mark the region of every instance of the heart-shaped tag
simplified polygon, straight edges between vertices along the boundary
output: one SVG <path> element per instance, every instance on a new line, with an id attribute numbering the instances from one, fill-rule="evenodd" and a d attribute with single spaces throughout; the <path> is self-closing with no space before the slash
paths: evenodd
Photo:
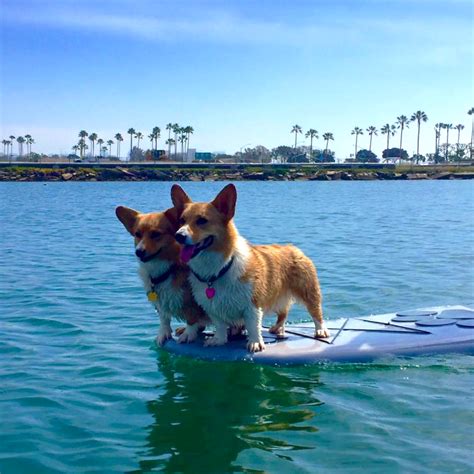
<path id="1" fill-rule="evenodd" d="M 210 299 L 214 298 L 216 292 L 214 288 L 210 287 L 207 287 L 205 291 L 207 298 Z"/>

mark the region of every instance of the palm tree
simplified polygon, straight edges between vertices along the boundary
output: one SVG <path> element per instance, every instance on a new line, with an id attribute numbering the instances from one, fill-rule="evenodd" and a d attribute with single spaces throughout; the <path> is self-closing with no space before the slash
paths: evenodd
<path id="1" fill-rule="evenodd" d="M 32 144 L 36 143 L 35 142 L 31 135 L 27 134 L 29 135 L 25 135 L 26 142 L 27 148 L 27 152 L 30 159 L 31 157 L 32 149 L 31 151 Z"/>
<path id="2" fill-rule="evenodd" d="M 114 143 L 113 140 L 109 139 L 107 142 L 107 144 L 109 147 L 109 159 L 112 155 L 111 151 L 111 147 Z"/>
<path id="3" fill-rule="evenodd" d="M 460 124 L 459 124 L 454 127 L 458 132 L 457 141 L 457 154 L 459 160 L 460 142 L 460 135 L 461 131 L 465 128 L 464 125 Z"/>
<path id="4" fill-rule="evenodd" d="M 413 122 L 417 121 L 417 146 L 416 159 L 416 163 L 418 163 L 420 154 L 419 153 L 419 148 L 420 130 L 421 122 L 427 122 L 428 118 L 425 112 L 421 111 L 415 111 L 417 112 L 413 113 L 410 119 Z"/>
<path id="5" fill-rule="evenodd" d="M 148 139 L 150 140 L 151 146 L 151 150 L 153 156 L 154 147 L 154 143 L 155 137 L 153 133 L 152 133 L 148 135 Z"/>
<path id="6" fill-rule="evenodd" d="M 446 133 L 447 133 L 446 137 L 446 142 L 445 159 L 446 163 L 448 161 L 449 147 L 449 131 L 453 129 L 453 125 L 451 124 L 445 124 L 447 123 L 443 124 L 442 128 L 446 129 Z"/>
<path id="7" fill-rule="evenodd" d="M 396 127 L 395 125 L 391 125 L 387 123 L 387 124 L 384 125 L 380 130 L 383 135 L 387 134 L 387 143 L 386 148 L 388 151 L 389 147 L 390 141 L 390 136 L 394 136 L 396 132 Z M 386 158 L 386 161 L 388 161 L 388 158 Z"/>
<path id="8" fill-rule="evenodd" d="M 361 128 L 357 127 L 356 127 L 351 131 L 351 135 L 355 135 L 355 154 L 354 156 L 356 160 L 357 158 L 358 138 L 359 135 L 363 135 L 363 131 Z"/>
<path id="9" fill-rule="evenodd" d="M 16 140 L 18 144 L 19 150 L 19 156 L 22 157 L 23 153 L 23 143 L 25 142 L 25 138 L 21 136 L 19 136 Z"/>
<path id="10" fill-rule="evenodd" d="M 133 145 L 133 138 L 136 132 L 134 128 L 129 128 L 127 132 L 129 135 L 130 133 L 130 158 L 131 160 Z"/>
<path id="11" fill-rule="evenodd" d="M 25 134 L 24 139 L 25 137 L 26 151 L 27 156 L 31 155 L 30 154 L 29 147 L 31 137 L 32 138 L 30 134 Z"/>
<path id="12" fill-rule="evenodd" d="M 396 124 L 398 129 L 400 129 L 400 150 L 399 163 L 401 163 L 402 157 L 402 148 L 403 132 L 405 128 L 408 128 L 408 118 L 404 115 L 400 115 L 402 116 L 397 117 L 397 121 Z"/>
<path id="13" fill-rule="evenodd" d="M 117 147 L 117 156 L 119 160 L 120 158 L 120 144 L 123 140 L 123 138 L 121 134 L 119 133 L 117 133 L 114 138 L 116 139 Z"/>
<path id="14" fill-rule="evenodd" d="M 102 138 L 98 138 L 100 139 L 97 139 L 97 143 L 99 146 L 99 158 L 103 157 L 102 156 L 103 149 L 102 144 L 103 146 L 104 140 Z"/>
<path id="15" fill-rule="evenodd" d="M 173 128 L 173 124 L 172 123 L 168 123 L 166 126 L 166 131 L 167 129 L 169 133 L 168 140 L 164 143 L 168 144 L 168 158 L 170 158 L 171 150 L 171 145 L 169 141 L 171 138 L 171 132 Z"/>
<path id="16" fill-rule="evenodd" d="M 81 160 L 83 159 L 84 151 L 87 150 L 88 147 L 86 143 L 85 138 L 80 138 L 78 142 L 78 144 L 80 152 L 80 156 Z"/>
<path id="17" fill-rule="evenodd" d="M 374 126 L 369 126 L 366 130 L 368 133 L 369 131 L 370 140 L 369 147 L 369 151 L 371 151 L 372 143 L 372 141 L 373 135 L 377 136 L 377 128 Z"/>
<path id="18" fill-rule="evenodd" d="M 13 143 L 9 140 L 5 140 L 6 142 L 6 149 L 7 153 L 9 156 L 9 161 L 11 165 L 12 154 L 9 152 L 9 148 L 12 144 Z"/>
<path id="19" fill-rule="evenodd" d="M 443 123 L 437 123 L 434 128 L 435 132 L 435 162 L 438 162 L 439 154 L 439 150 L 440 142 L 441 132 L 440 132 L 443 127 Z"/>
<path id="20" fill-rule="evenodd" d="M 171 138 L 170 138 L 165 142 L 168 146 L 168 159 L 172 158 L 171 157 L 171 147 L 175 144 L 175 140 Z"/>
<path id="21" fill-rule="evenodd" d="M 310 140 L 310 159 L 312 159 L 313 145 L 313 140 L 314 138 L 318 139 L 319 138 L 318 133 L 318 131 L 314 129 L 310 129 L 306 132 L 305 137 L 308 138 L 309 136 Z"/>
<path id="22" fill-rule="evenodd" d="M 152 134 L 154 138 L 155 144 L 154 149 L 157 149 L 157 144 L 158 140 L 160 137 L 161 131 L 160 127 L 156 126 L 152 129 Z M 152 145 L 152 150 L 153 148 L 153 143 Z"/>
<path id="23" fill-rule="evenodd" d="M 334 140 L 333 134 L 329 132 L 327 132 L 323 134 L 323 138 L 326 142 L 325 156 L 328 152 L 328 145 L 330 140 Z"/>
<path id="24" fill-rule="evenodd" d="M 78 146 L 79 144 L 80 154 L 81 161 L 83 157 L 83 153 L 85 149 L 85 148 L 83 145 L 87 144 L 85 142 L 85 138 L 88 137 L 88 132 L 84 130 L 81 130 L 78 135 L 79 139 Z M 84 143 L 81 146 L 81 141 L 82 139 Z"/>
<path id="25" fill-rule="evenodd" d="M 295 135 L 295 143 L 294 147 L 296 150 L 297 144 L 297 136 L 298 134 L 302 134 L 302 130 L 301 126 L 300 126 L 296 124 L 296 125 L 293 126 L 291 132 L 289 133 L 294 133 Z"/>
<path id="26" fill-rule="evenodd" d="M 184 128 L 184 133 L 186 133 L 187 137 L 187 147 L 186 152 L 190 151 L 189 150 L 190 135 L 194 133 L 194 128 L 191 126 L 187 126 L 185 127 Z"/>
<path id="27" fill-rule="evenodd" d="M 79 149 L 79 145 L 77 144 L 73 146 L 72 149 L 74 151 L 74 155 L 78 156 L 77 155 L 77 153 Z M 69 162 L 70 163 L 71 161 L 71 155 L 68 156 Z"/>
<path id="28" fill-rule="evenodd" d="M 179 125 L 180 124 L 174 123 L 176 124 L 173 124 L 172 128 L 174 135 L 174 139 L 175 153 L 174 151 L 175 159 L 176 159 L 177 154 L 177 150 L 178 134 L 182 133 L 181 132 L 181 129 Z"/>
<path id="29" fill-rule="evenodd" d="M 95 160 L 95 141 L 97 140 L 98 136 L 96 133 L 93 133 L 89 134 L 89 140 L 90 140 L 92 145 L 91 148 L 91 155 Z"/>
<path id="30" fill-rule="evenodd" d="M 3 155 L 6 156 L 7 152 L 6 154 L 6 149 L 9 147 L 7 146 L 11 143 L 8 140 L 4 139 L 2 140 L 3 148 Z"/>
<path id="31" fill-rule="evenodd" d="M 179 138 L 179 140 L 181 144 L 181 161 L 184 161 L 184 145 L 187 139 L 187 135 L 184 133 L 182 133 Z M 183 129 L 182 129 L 183 131 L 185 130 Z"/>
<path id="32" fill-rule="evenodd" d="M 10 142 L 10 155 L 12 158 L 13 154 L 13 147 L 14 141 L 16 137 L 12 135 L 9 136 Z"/>
<path id="33" fill-rule="evenodd" d="M 471 132 L 470 151 L 470 158 L 472 161 L 474 152 L 473 148 L 474 136 L 474 107 L 472 107 L 467 111 L 468 115 L 472 116 L 472 125 Z"/>
<path id="34" fill-rule="evenodd" d="M 141 147 L 140 146 L 140 140 L 144 138 L 144 135 L 140 132 L 136 132 L 135 134 L 135 138 L 137 138 L 137 148 Z"/>

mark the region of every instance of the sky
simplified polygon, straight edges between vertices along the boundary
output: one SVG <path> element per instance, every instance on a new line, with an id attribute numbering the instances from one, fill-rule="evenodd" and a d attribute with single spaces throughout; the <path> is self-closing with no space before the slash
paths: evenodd
<path id="1" fill-rule="evenodd" d="M 161 148 L 165 148 L 165 125 L 170 122 L 195 128 L 190 146 L 202 151 L 236 152 L 248 146 L 264 145 L 268 148 L 293 144 L 292 125 L 299 124 L 304 132 L 311 128 L 335 135 L 330 147 L 341 160 L 354 152 L 353 128 L 394 123 L 397 116 L 423 110 L 428 116 L 428 122 L 422 126 L 420 153 L 432 153 L 434 146 L 434 124 L 440 122 L 465 125 L 460 142 L 469 142 L 471 124 L 467 111 L 473 106 L 473 3 L 469 0 L 195 0 L 1 0 L 0 86 L 1 92 L 0 138 L 30 133 L 35 140 L 34 150 L 46 153 L 69 153 L 81 129 L 99 134 L 106 141 L 120 131 L 127 141 L 126 131 L 131 127 L 147 135 L 155 125 L 162 128 Z M 412 123 L 404 135 L 404 147 L 411 155 L 416 149 L 416 126 Z M 386 138 L 380 135 L 374 138 L 373 150 L 380 156 Z M 368 134 L 359 137 L 359 148 L 368 146 Z M 309 140 L 300 135 L 299 144 L 309 144 Z M 313 146 L 323 147 L 321 137 Z M 400 139 L 398 135 L 392 139 L 394 147 Z"/>

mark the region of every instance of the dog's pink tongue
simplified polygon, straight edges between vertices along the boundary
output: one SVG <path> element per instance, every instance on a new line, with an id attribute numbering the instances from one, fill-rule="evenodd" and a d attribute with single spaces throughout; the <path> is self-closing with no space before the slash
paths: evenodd
<path id="1" fill-rule="evenodd" d="M 181 250 L 180 256 L 182 261 L 187 264 L 191 259 L 193 255 L 195 247 L 195 245 L 185 245 Z"/>

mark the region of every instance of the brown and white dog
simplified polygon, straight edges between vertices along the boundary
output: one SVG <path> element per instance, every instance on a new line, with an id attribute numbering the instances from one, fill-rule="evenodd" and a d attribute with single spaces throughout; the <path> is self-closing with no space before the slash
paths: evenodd
<path id="1" fill-rule="evenodd" d="M 182 246 L 181 258 L 191 268 L 190 281 L 194 296 L 198 304 L 204 309 L 216 328 L 214 336 L 206 340 L 205 345 L 221 345 L 227 343 L 227 327 L 245 324 L 248 334 L 248 351 L 255 352 L 264 350 L 264 343 L 261 332 L 262 318 L 265 313 L 275 312 L 279 318 L 270 331 L 280 336 L 284 335 L 284 325 L 291 305 L 294 300 L 304 303 L 316 326 L 315 337 L 328 337 L 329 333 L 323 322 L 321 293 L 315 267 L 309 258 L 293 245 L 251 245 L 239 234 L 233 222 L 237 196 L 235 185 L 228 184 L 211 203 L 194 203 L 179 185 L 173 185 L 171 192 L 172 201 L 179 214 L 180 227 L 175 237 Z"/>
<path id="2" fill-rule="evenodd" d="M 199 329 L 210 323 L 203 310 L 197 304 L 193 297 L 189 283 L 189 268 L 180 261 L 180 247 L 175 238 L 175 234 L 178 228 L 178 218 L 176 210 L 172 208 L 162 212 L 144 214 L 130 208 L 119 206 L 116 210 L 116 215 L 130 234 L 134 237 L 135 245 L 135 253 L 139 261 L 139 273 L 150 301 L 158 311 L 160 322 L 160 326 L 156 340 L 158 345 L 162 345 L 173 336 L 170 323 L 173 316 L 187 323 L 186 327 L 179 336 L 178 342 L 191 342 L 196 339 Z"/>

